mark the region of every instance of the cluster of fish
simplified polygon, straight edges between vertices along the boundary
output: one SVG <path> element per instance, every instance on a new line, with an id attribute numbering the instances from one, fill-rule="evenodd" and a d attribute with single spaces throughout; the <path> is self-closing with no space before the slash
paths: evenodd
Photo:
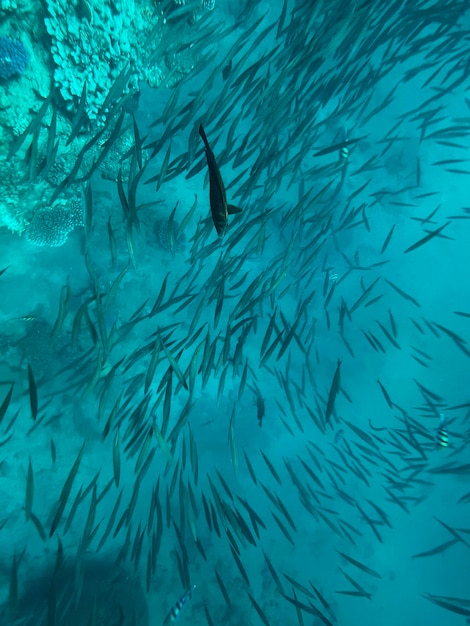
<path id="1" fill-rule="evenodd" d="M 452 321 L 435 320 L 417 294 L 402 287 L 399 277 L 416 250 L 446 250 L 454 224 L 468 218 L 468 211 L 435 223 L 438 209 L 419 211 L 437 192 L 423 190 L 420 159 L 402 190 L 386 186 L 376 173 L 404 138 L 401 125 L 415 123 L 422 140 L 460 151 L 464 122 L 443 123 L 448 95 L 467 82 L 467 37 L 458 25 L 467 8 L 463 1 L 369 3 L 284 1 L 279 18 L 266 24 L 265 15 L 244 28 L 225 54 L 207 52 L 206 41 L 221 42 L 236 28 L 214 27 L 215 12 L 198 26 L 195 72 L 209 67 L 210 75 L 196 94 L 186 94 L 184 82 L 176 87 L 144 139 L 134 118 L 128 183 L 120 172 L 115 185 L 122 212 L 103 221 L 92 196 L 92 177 L 126 126 L 126 74 L 119 75 L 108 99 L 105 125 L 80 149 L 75 166 L 52 192 L 52 201 L 78 183 L 83 183 L 86 208 L 85 263 L 91 288 L 77 307 L 67 282 L 61 291 L 51 339 L 70 343 L 66 361 L 51 369 L 51 378 L 37 378 L 31 362 L 21 370 L 29 398 L 30 440 L 41 430 L 50 437 L 50 464 L 63 463 L 62 443 L 51 410 L 65 394 L 95 405 L 104 458 L 113 459 L 85 482 L 82 474 L 92 463 L 91 444 L 79 446 L 51 511 L 34 494 L 43 479 L 39 459 L 29 459 L 24 492 L 24 518 L 50 550 L 51 538 L 57 539 L 56 577 L 64 561 L 64 537 L 77 555 L 106 548 L 142 575 L 147 591 L 162 593 L 164 625 L 186 617 L 196 574 L 207 624 L 215 624 L 214 611 L 226 606 L 237 620 L 237 610 L 251 611 L 265 626 L 279 621 L 304 623 L 305 615 L 331 626 L 350 609 L 339 597 L 372 599 L 384 577 L 363 555 L 393 537 L 395 517 L 407 514 L 434 490 L 436 478 L 468 475 L 469 465 L 461 460 L 466 443 L 459 433 L 470 403 L 454 404 L 427 379 L 436 351 L 455 349 L 455 360 L 470 357 L 465 336 L 452 325 L 470 318 L 468 311 L 456 311 Z M 209 186 L 207 218 L 198 214 L 198 197 L 189 209 L 177 203 L 164 226 L 171 252 L 193 227 L 181 256 L 188 265 L 159 276 L 153 259 L 141 303 L 122 286 L 140 260 L 141 234 L 155 203 L 138 204 L 138 193 L 154 184 L 158 193 L 174 178 L 189 179 L 205 172 Z M 47 176 L 57 153 L 55 100 L 51 95 L 23 135 L 12 143 L 11 158 L 31 135 L 26 164 L 33 176 Z M 420 59 L 425 53 L 427 61 L 404 76 L 435 88 L 427 100 L 389 122 L 370 157 L 370 126 L 385 124 L 398 86 L 394 73 L 405 59 Z M 305 550 L 304 539 L 311 527 L 319 534 L 341 584 L 332 588 L 323 582 L 322 569 L 289 570 L 292 550 Z M 9 381 L 0 404 L 1 447 L 15 444 L 15 426 L 25 415 L 19 381 Z M 435 518 L 446 540 L 411 557 L 427 558 L 467 543 L 468 529 Z M 389 379 L 385 363 L 392 359 L 417 373 L 409 381 L 421 403 L 410 406 Z M 381 205 L 400 209 L 421 231 L 403 245 L 401 221 L 383 229 L 373 216 Z M 107 284 L 98 273 L 103 236 L 108 237 L 112 268 L 119 264 L 119 249 L 126 246 L 130 259 Z M 67 610 L 52 593 L 38 613 L 48 626 L 67 622 Z M 18 605 L 18 568 L 23 558 L 12 556 L 9 603 L 11 623 L 22 623 Z M 427 600 L 447 611 L 470 616 L 466 600 L 426 594 Z M 83 133 L 84 86 L 68 143 Z M 353 410 L 359 396 L 367 394 L 374 409 L 369 419 Z M 277 617 L 258 584 L 259 572 L 266 573 L 269 596 L 276 605 Z M 187 150 L 172 156 L 173 137 L 188 137 Z M 47 133 L 47 156 L 38 159 L 38 131 Z M 220 590 L 220 597 L 201 590 L 200 570 L 206 568 L 205 586 Z M 85 156 L 99 144 L 101 151 L 84 173 Z M 384 81 L 393 83 L 380 103 L 374 99 Z M 344 136 L 344 119 L 356 119 L 355 132 Z M 234 575 L 247 595 L 231 592 Z M 439 32 L 433 39 L 424 35 L 431 21 Z M 448 175 L 467 175 L 460 167 L 446 168 Z M 451 69 L 441 50 L 452 53 Z M 327 115 L 325 103 L 339 102 Z M 10 268 L 3 269 L 0 280 L 7 280 Z M 146 175 L 158 161 L 158 173 Z M 266 433 L 280 445 L 268 445 Z M 43 121 L 52 106 L 51 123 Z M 119 624 L 133 623 L 124 614 Z M 100 471 L 110 479 L 102 486 Z M 470 502 L 468 492 L 457 503 Z"/>

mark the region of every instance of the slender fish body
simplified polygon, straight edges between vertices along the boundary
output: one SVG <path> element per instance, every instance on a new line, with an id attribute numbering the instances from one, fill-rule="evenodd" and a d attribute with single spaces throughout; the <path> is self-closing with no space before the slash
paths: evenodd
<path id="1" fill-rule="evenodd" d="M 193 591 L 196 587 L 196 585 L 192 585 L 192 586 L 188 588 L 173 606 L 163 622 L 163 626 L 166 626 L 175 622 L 178 618 L 185 605 L 191 597 Z"/>
<path id="2" fill-rule="evenodd" d="M 204 142 L 207 162 L 209 170 L 210 192 L 210 205 L 213 222 L 219 237 L 223 237 L 228 225 L 228 215 L 241 212 L 241 209 L 227 203 L 225 187 L 214 155 L 210 147 L 204 128 L 201 123 L 199 126 L 199 133 Z"/>

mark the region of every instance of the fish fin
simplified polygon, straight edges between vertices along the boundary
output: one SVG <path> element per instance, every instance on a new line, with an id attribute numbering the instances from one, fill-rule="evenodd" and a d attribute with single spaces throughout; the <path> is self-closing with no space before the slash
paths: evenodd
<path id="1" fill-rule="evenodd" d="M 229 215 L 240 213 L 242 212 L 242 209 L 230 204 L 227 205 L 227 210 Z"/>

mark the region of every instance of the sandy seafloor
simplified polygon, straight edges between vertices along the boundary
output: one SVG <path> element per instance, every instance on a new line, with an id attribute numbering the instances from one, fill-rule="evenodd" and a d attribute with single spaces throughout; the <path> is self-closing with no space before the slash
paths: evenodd
<path id="1" fill-rule="evenodd" d="M 434 321 L 469 339 L 470 319 L 452 313 L 470 310 L 470 226 L 467 219 L 452 219 L 444 235 L 405 255 L 404 250 L 426 233 L 413 217 L 425 217 L 439 205 L 432 229 L 469 207 L 470 176 L 449 173 L 431 163 L 448 158 L 470 158 L 470 148 L 456 152 L 431 140 L 419 141 L 418 123 L 404 122 L 398 131 L 401 137 L 380 160 L 380 168 L 353 176 L 353 171 L 384 147 L 378 142 L 396 122 L 399 115 L 419 105 L 432 91 L 420 90 L 421 78 L 399 87 L 391 106 L 362 127 L 353 119 L 344 119 L 345 133 L 369 136 L 352 150 L 343 189 L 335 202 L 340 213 L 349 194 L 371 179 L 356 203 L 367 202 L 370 233 L 362 226 L 330 235 L 320 258 L 314 286 L 320 295 L 323 285 L 322 260 L 342 277 L 348 266 L 340 251 L 351 260 L 357 250 L 362 267 L 387 259 L 388 264 L 363 273 L 353 272 L 338 286 L 329 309 L 336 312 L 342 298 L 351 305 L 361 295 L 361 275 L 367 285 L 382 275 L 374 293 L 385 293 L 375 305 L 359 308 L 345 327 L 355 358 L 346 351 L 334 323 L 327 331 L 321 296 L 309 305 L 308 317 L 317 318 L 316 347 L 321 361 L 313 366 L 317 387 L 325 402 L 338 357 L 342 360 L 341 385 L 353 402 L 339 394 L 332 426 L 323 435 L 299 407 L 304 433 L 298 430 L 285 397 L 274 376 L 259 366 L 259 350 L 266 322 L 261 320 L 258 335 L 251 334 L 243 350 L 267 404 L 263 427 L 257 426 L 255 396 L 248 388 L 237 402 L 239 378 L 228 376 L 222 398 L 217 402 L 218 378 L 211 376 L 206 388 L 196 387 L 190 422 L 199 452 L 200 477 L 196 493 L 211 496 L 206 474 L 212 476 L 221 494 L 225 493 L 216 478 L 215 467 L 222 473 L 233 492 L 247 499 L 267 526 L 256 546 L 241 547 L 241 559 L 251 582 L 250 590 L 273 625 L 297 624 L 296 609 L 281 597 L 264 563 L 263 549 L 277 569 L 307 586 L 310 579 L 330 603 L 340 625 L 463 626 L 467 618 L 438 608 L 422 596 L 426 593 L 470 599 L 470 550 L 463 542 L 429 558 L 411 558 L 453 538 L 435 518 L 464 531 L 463 537 L 470 539 L 469 504 L 457 502 L 469 490 L 469 475 L 431 473 L 426 471 L 452 461 L 459 465 L 470 463 L 470 446 L 465 444 L 465 434 L 470 428 L 468 408 L 448 412 L 444 408 L 470 402 L 470 359 L 444 334 L 420 333 L 409 319 Z M 25 520 L 24 503 L 29 458 L 34 470 L 34 511 L 48 531 L 64 481 L 84 440 L 85 453 L 64 515 L 65 519 L 80 485 L 86 486 L 99 470 L 98 492 L 112 479 L 112 436 L 100 441 L 105 417 L 98 421 L 97 396 L 92 392 L 82 395 L 72 389 L 78 377 L 92 377 L 93 371 L 75 371 L 54 380 L 50 375 L 66 365 L 74 312 L 91 291 L 83 256 L 83 232 L 77 228 L 62 248 L 39 248 L 5 230 L 0 232 L 0 268 L 10 266 L 0 279 L 0 402 L 14 379 L 14 397 L 3 426 L 19 410 L 11 439 L 0 447 L 0 522 L 6 521 L 0 532 L 0 600 L 8 602 L 12 559 L 24 552 L 18 570 L 20 608 L 28 613 L 27 600 L 21 601 L 32 580 L 55 561 L 57 537 L 42 542 L 32 523 Z M 426 446 L 427 467 L 406 492 L 408 513 L 386 498 L 387 465 L 359 460 L 371 473 L 368 485 L 348 472 L 344 489 L 375 519 L 367 500 L 372 500 L 387 512 L 392 526 L 378 526 L 384 543 L 379 543 L 362 516 L 336 494 L 325 471 L 318 474 L 331 497 L 328 506 L 357 530 L 356 545 L 334 533 L 327 524 L 310 516 L 300 504 L 282 459 L 292 461 L 302 482 L 312 482 L 296 461 L 297 454 L 310 463 L 304 444 L 312 440 L 330 460 L 342 465 L 334 441 L 341 427 L 348 442 L 359 441 L 352 431 L 341 424 L 342 417 L 371 433 L 369 424 L 388 430 L 376 433 L 387 440 L 387 431 L 402 427 L 399 411 L 390 411 L 376 382 L 379 377 L 394 401 L 431 434 Z M 188 239 L 195 230 L 198 219 L 207 217 L 209 205 L 204 171 L 189 180 L 181 176 L 165 184 L 157 194 L 152 185 L 139 188 L 140 203 L 161 200 L 161 204 L 141 212 L 141 231 L 135 235 L 135 267 L 130 267 L 122 282 L 112 309 L 105 312 L 107 323 L 128 319 L 148 297 L 151 306 L 168 271 L 172 287 L 188 269 L 189 240 L 174 255 L 158 246 L 154 222 L 166 218 L 178 200 L 177 219 L 181 220 L 198 195 L 197 215 L 187 228 Z M 183 626 L 205 624 L 204 601 L 216 625 L 260 625 L 226 541 L 209 532 L 199 499 L 198 535 L 208 557 L 205 563 L 186 530 L 191 582 L 198 586 L 178 622 Z M 94 224 L 89 253 L 104 293 L 129 259 L 123 231 L 118 234 L 118 264 L 112 271 L 106 231 L 109 214 L 117 225 L 123 216 L 114 183 L 94 178 Z M 178 545 L 173 529 L 165 526 L 156 574 L 147 595 L 148 624 L 158 626 L 182 592 L 174 551 Z M 279 495 L 296 523 L 295 548 L 284 538 L 271 516 L 272 504 L 250 477 L 242 457 L 245 450 L 260 480 Z M 434 446 L 439 420 L 423 413 L 423 401 L 414 379 L 443 398 L 443 411 L 451 419 L 448 449 Z M 133 537 L 141 520 L 146 523 L 151 491 L 166 462 L 158 450 L 140 491 L 133 519 Z M 253 279 L 286 246 L 275 220 L 267 226 L 271 237 L 262 257 L 246 259 L 245 268 Z M 390 309 L 397 323 L 399 350 L 382 339 L 387 353 L 373 351 L 360 330 L 369 329 L 379 336 L 376 319 L 386 323 Z M 172 91 L 142 89 L 137 119 L 142 130 L 156 117 Z M 67 534 L 59 527 L 66 558 L 72 560 L 80 542 L 91 496 L 81 505 Z M 126 336 L 122 348 L 127 355 L 144 343 L 156 326 L 176 321 L 169 311 Z M 464 85 L 446 97 L 444 126 L 470 115 Z M 32 431 L 26 368 L 30 361 L 37 377 L 40 414 L 47 413 L 44 423 Z M 57 314 L 61 287 L 68 281 L 72 295 L 70 310 L 60 337 L 52 344 L 49 336 Z M 237 475 L 233 471 L 226 437 L 233 402 L 237 400 L 236 439 L 240 457 Z M 407 206 L 394 205 L 386 196 L 374 204 L 370 194 L 383 189 L 394 191 L 415 184 L 417 157 L 421 164 L 421 187 L 392 197 Z M 135 460 L 122 457 L 123 511 L 133 491 Z M 404 72 L 403 65 L 376 86 L 368 110 L 373 110 Z M 114 484 L 97 509 L 96 519 L 104 528 L 119 493 Z M 105 563 L 113 563 L 126 537 L 123 530 L 97 553 Z M 338 591 L 351 588 L 339 566 L 371 593 L 372 599 L 343 596 Z M 345 552 L 382 574 L 379 580 L 350 566 L 336 552 Z M 287 292 L 278 304 L 288 319 L 293 321 L 299 294 Z M 274 202 L 294 206 L 298 192 L 282 184 Z M 420 302 L 420 308 L 404 300 L 384 282 L 386 277 Z M 215 566 L 230 593 L 232 609 L 227 609 L 214 575 Z M 426 369 L 410 356 L 412 345 L 432 356 Z M 258 450 L 262 449 L 278 470 L 283 485 L 276 484 Z M 183 332 L 189 326 L 195 309 L 192 305 L 176 316 Z M 124 374 L 114 386 L 105 412 L 107 416 L 127 378 Z M 182 390 L 172 399 L 172 415 L 178 415 L 187 398 Z M 173 141 L 174 155 L 186 148 L 188 136 L 183 133 Z M 386 442 L 381 452 L 400 467 L 398 453 Z M 295 436 L 283 427 L 276 399 L 282 404 Z M 146 546 L 136 575 L 145 588 Z M 290 379 L 302 385 L 298 363 L 290 363 Z M 394 234 L 385 255 L 379 254 L 386 235 L 395 223 Z M 333 142 L 337 129 L 332 129 L 311 152 Z M 200 77 L 184 86 L 181 101 L 199 85 Z M 205 260 L 203 272 L 209 277 L 219 255 Z M 231 301 L 227 301 L 218 330 L 223 333 Z M 226 164 L 221 170 L 227 184 L 236 173 Z M 256 197 L 244 204 L 243 211 L 256 212 Z M 320 620 L 304 613 L 305 625 L 320 625 Z M 268 20 L 278 9 L 259 4 L 257 15 L 269 8 Z M 56 463 L 51 462 L 50 437 L 57 447 Z M 305 154 L 305 171 L 315 164 L 312 154 Z M 87 551 L 93 555 L 101 534 L 101 529 Z M 213 319 L 213 302 L 200 321 Z M 305 186 L 323 186 L 326 182 L 305 179 Z M 158 173 L 163 154 L 148 169 Z M 148 356 L 132 373 L 146 370 Z M 133 563 L 127 563 L 130 581 L 135 576 Z M 171 511 L 179 521 L 177 496 Z M 325 106 L 325 118 L 337 102 Z M 190 480 L 189 460 L 183 478 Z M 163 487 L 160 495 L 164 512 L 166 507 Z M 246 125 L 238 130 L 249 134 L 253 130 Z M 286 593 L 292 595 L 291 586 L 284 580 Z M 401 478 L 406 483 L 411 473 L 404 471 Z M 224 11 L 223 0 L 218 0 L 217 10 Z M 212 95 L 221 87 L 221 80 L 215 83 Z M 227 50 L 232 42 L 226 40 L 220 46 Z M 468 134 L 457 141 L 468 145 Z M 216 155 L 224 144 L 213 145 Z M 436 194 L 416 200 L 428 191 Z M 34 320 L 19 319 L 32 313 Z M 407 68 L 420 60 L 410 59 Z"/>

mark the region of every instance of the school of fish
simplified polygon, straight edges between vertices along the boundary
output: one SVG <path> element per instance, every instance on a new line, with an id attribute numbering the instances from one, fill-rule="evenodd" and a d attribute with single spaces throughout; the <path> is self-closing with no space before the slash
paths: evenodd
<path id="1" fill-rule="evenodd" d="M 145 116 L 127 111 L 126 72 L 120 74 L 106 103 L 106 119 L 77 154 L 75 165 L 55 188 L 50 203 L 80 185 L 86 209 L 79 261 L 83 290 L 72 275 L 59 290 L 45 335 L 52 352 L 46 365 L 31 355 L 13 364 L 7 344 L 2 345 L 0 392 L 0 480 L 6 481 L 0 515 L 1 572 L 4 583 L 0 619 L 5 626 L 152 625 L 206 623 L 210 626 L 299 624 L 462 624 L 470 615 L 470 523 L 462 523 L 470 503 L 469 370 L 468 207 L 470 104 L 469 7 L 466 0 L 284 0 L 279 5 L 247 0 L 240 18 L 229 25 L 217 16 L 221 2 L 196 25 L 193 72 L 168 89 L 166 104 Z M 37 142 L 37 129 L 48 134 L 42 167 L 30 170 L 41 177 L 54 163 L 57 141 L 70 145 L 86 130 L 84 84 L 68 137 L 56 136 L 54 94 L 44 101 L 33 122 L 9 148 L 13 159 L 25 141 Z M 121 169 L 112 187 L 112 203 L 102 209 L 98 172 L 113 145 L 129 127 L 133 133 L 128 177 Z M 139 612 L 116 587 L 132 583 L 144 589 L 148 611 Z M 14 255 L 0 273 L 0 290 L 12 290 L 17 274 Z M 156 214 L 165 227 L 166 249 L 159 249 L 150 232 Z M 38 314 L 26 311 L 16 322 L 39 329 Z M 180 5 L 172 20 L 184 24 L 191 6 Z M 91 573 L 100 561 L 112 564 L 98 579 Z M 101 595 L 89 601 L 91 580 Z M 404 615 L 399 610 L 411 605 L 418 617 Z M 101 152 L 91 161 L 86 155 L 98 145 Z M 109 593 L 107 614 L 99 604 Z M 40 582 L 33 574 L 41 562 Z"/>

